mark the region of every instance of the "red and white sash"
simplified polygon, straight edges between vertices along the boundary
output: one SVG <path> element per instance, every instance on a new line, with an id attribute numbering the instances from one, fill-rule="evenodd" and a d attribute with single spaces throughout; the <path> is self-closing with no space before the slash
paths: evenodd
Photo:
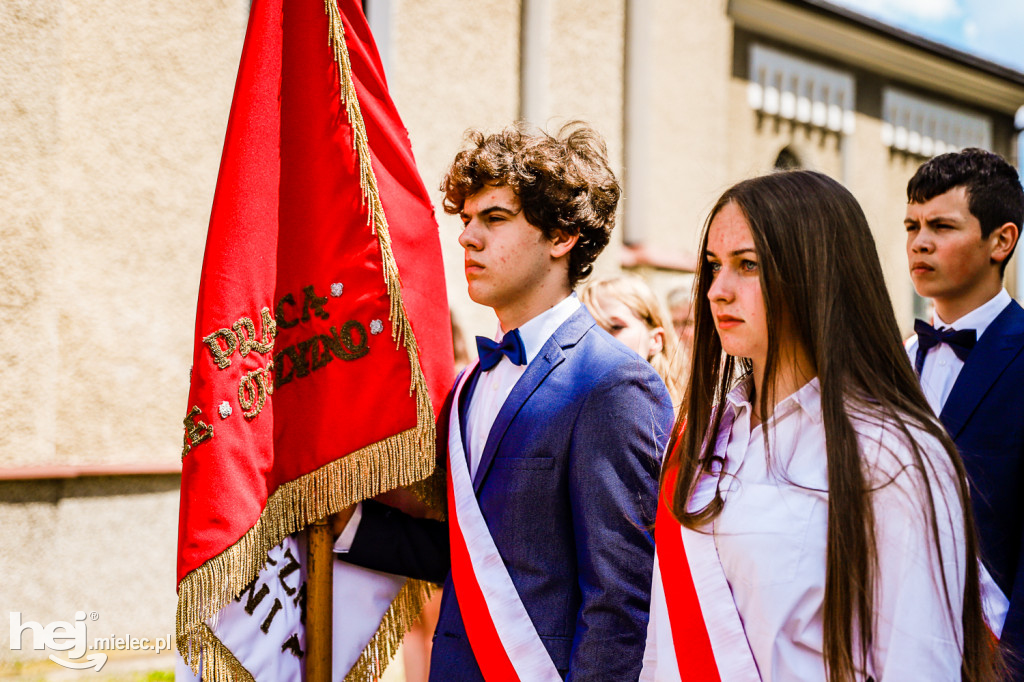
<path id="1" fill-rule="evenodd" d="M 470 367 L 463 375 L 455 391 L 449 424 L 447 493 L 453 581 L 461 613 L 472 650 L 485 680 L 489 682 L 560 682 L 561 679 L 524 606 L 491 536 L 475 495 L 462 442 L 458 405 L 461 393 L 474 367 Z"/>
<path id="2" fill-rule="evenodd" d="M 649 630 L 641 682 L 760 682 L 760 677 L 715 546 L 713 534 L 695 531 L 680 525 L 669 511 L 668 499 L 675 488 L 675 470 L 666 475 L 656 518 L 656 549 Z M 979 573 L 985 620 L 996 638 L 1000 638 L 1008 607 L 1008 601 L 979 560 Z M 714 493 L 715 476 L 703 476 L 690 504 L 692 509 L 699 509 L 709 502 Z"/>
<path id="3" fill-rule="evenodd" d="M 642 680 L 673 682 L 760 682 L 760 677 L 715 546 L 713 534 L 693 531 L 680 525 L 671 514 L 665 494 L 675 489 L 675 471 L 666 476 L 663 491 L 660 496 L 655 529 L 656 547 L 649 632 Z M 714 494 L 715 477 L 705 476 L 695 492 L 693 501 L 699 505 L 708 492 Z"/>

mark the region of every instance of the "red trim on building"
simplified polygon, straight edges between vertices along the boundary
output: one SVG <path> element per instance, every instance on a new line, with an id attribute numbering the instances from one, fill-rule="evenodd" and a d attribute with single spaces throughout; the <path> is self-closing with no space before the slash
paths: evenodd
<path id="1" fill-rule="evenodd" d="M 118 463 L 109 464 L 60 465 L 56 464 L 37 466 L 0 468 L 0 480 L 62 479 L 95 476 L 155 475 L 174 474 L 181 474 L 180 463 Z"/>

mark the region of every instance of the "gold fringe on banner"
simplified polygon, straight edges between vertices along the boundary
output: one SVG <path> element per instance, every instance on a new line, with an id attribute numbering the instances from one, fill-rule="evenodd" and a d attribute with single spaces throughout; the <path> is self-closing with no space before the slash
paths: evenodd
<path id="1" fill-rule="evenodd" d="M 218 639 L 207 625 L 203 622 L 189 640 L 190 651 L 182 649 L 179 642 L 179 652 L 186 661 L 205 659 L 202 665 L 202 673 L 204 682 L 255 682 L 251 674 L 241 664 L 227 647 Z"/>
<path id="2" fill-rule="evenodd" d="M 268 499 L 266 507 L 253 527 L 233 545 L 188 574 L 180 583 L 176 628 L 177 647 L 185 660 L 196 673 L 202 661 L 204 679 L 210 682 L 253 681 L 250 674 L 205 624 L 255 579 L 266 560 L 267 552 L 291 534 L 350 505 L 392 489 L 417 484 L 413 490 L 440 516 L 443 505 L 443 486 L 438 485 L 434 448 L 435 418 L 420 360 L 417 343 L 402 301 L 400 277 L 371 160 L 367 135 L 353 79 L 342 19 L 335 0 L 324 0 L 329 22 L 328 41 L 339 69 L 340 97 L 345 106 L 360 164 L 360 183 L 364 201 L 369 208 L 368 226 L 378 240 L 383 263 L 383 275 L 390 300 L 389 318 L 396 348 L 406 347 L 411 371 L 409 394 L 416 397 L 418 426 L 352 453 L 279 487 Z M 405 634 L 416 621 L 433 588 L 427 583 L 408 579 L 384 617 L 379 628 L 347 677 L 346 682 L 372 682 L 384 671 Z"/>
<path id="3" fill-rule="evenodd" d="M 383 675 L 385 669 L 395 655 L 405 635 L 416 620 L 432 594 L 437 588 L 430 583 L 409 579 L 402 588 L 383 617 L 377 632 L 346 677 L 346 682 L 373 682 Z"/>
<path id="4" fill-rule="evenodd" d="M 383 617 L 377 633 L 363 652 L 346 677 L 347 681 L 358 680 L 374 681 L 382 676 L 386 667 L 396 654 L 397 650 L 410 626 L 409 614 L 420 614 L 426 603 L 437 588 L 429 582 L 408 579 Z M 187 649 L 179 649 L 186 660 L 199 660 L 202 655 L 210 663 L 203 662 L 203 677 L 205 682 L 256 682 L 252 676 L 204 622 L 195 632 L 189 641 L 193 653 L 187 655 Z"/>

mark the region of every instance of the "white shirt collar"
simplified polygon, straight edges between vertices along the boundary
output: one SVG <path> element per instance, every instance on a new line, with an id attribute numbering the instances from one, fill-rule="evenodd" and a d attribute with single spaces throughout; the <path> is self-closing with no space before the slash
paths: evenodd
<path id="1" fill-rule="evenodd" d="M 529 320 L 518 328 L 526 354 L 526 365 L 530 364 L 550 337 L 581 305 L 574 292 L 559 303 Z M 500 342 L 504 335 L 500 325 L 494 340 Z"/>
<path id="2" fill-rule="evenodd" d="M 1011 298 L 1005 288 L 1002 288 L 999 293 L 987 302 L 952 322 L 944 322 L 936 312 L 934 318 L 936 327 L 950 327 L 957 330 L 972 329 L 976 330 L 976 338 L 980 339 L 987 328 L 1010 302 Z"/>
<path id="3" fill-rule="evenodd" d="M 818 377 L 814 377 L 795 392 L 784 398 L 777 404 L 773 412 L 772 421 L 777 422 L 789 414 L 793 409 L 800 408 L 813 420 L 820 421 L 822 417 L 821 412 L 821 406 L 820 385 Z M 753 389 L 753 377 L 748 377 L 731 390 L 727 395 L 727 399 L 737 414 L 743 409 L 751 409 L 750 398 Z"/>

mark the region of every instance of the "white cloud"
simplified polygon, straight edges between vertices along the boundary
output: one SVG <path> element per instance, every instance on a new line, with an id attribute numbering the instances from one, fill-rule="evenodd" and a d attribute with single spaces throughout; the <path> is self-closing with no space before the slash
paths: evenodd
<path id="1" fill-rule="evenodd" d="M 839 0 L 840 3 L 852 9 L 883 18 L 898 17 L 908 19 L 938 22 L 954 19 L 964 14 L 959 0 Z"/>
<path id="2" fill-rule="evenodd" d="M 1007 2 L 1003 0 L 967 0 L 966 13 L 968 20 L 964 25 L 962 43 L 955 46 L 983 57 L 1006 65 L 1024 73 L 1024 2 Z"/>
<path id="3" fill-rule="evenodd" d="M 855 11 L 950 46 L 1008 66 L 1024 73 L 1024 0 L 831 0 Z"/>

